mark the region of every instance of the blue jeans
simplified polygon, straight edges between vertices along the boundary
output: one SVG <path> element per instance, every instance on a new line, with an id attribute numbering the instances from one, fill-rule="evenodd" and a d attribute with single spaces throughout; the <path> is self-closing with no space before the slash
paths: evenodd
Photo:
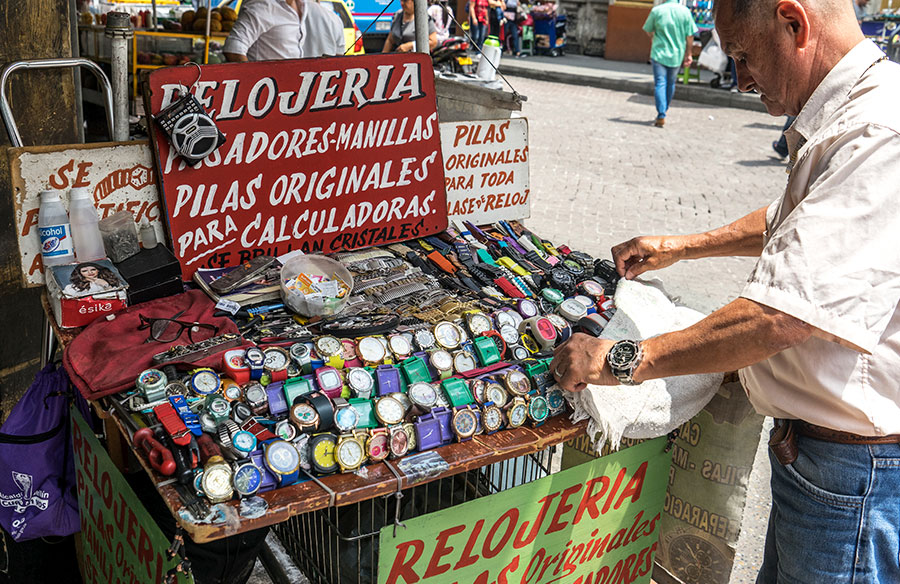
<path id="1" fill-rule="evenodd" d="M 470 35 L 474 44 L 479 48 L 483 48 L 482 47 L 487 35 L 487 25 L 483 23 L 474 22 L 476 23 L 470 23 Z"/>
<path id="2" fill-rule="evenodd" d="M 658 114 L 657 118 L 664 118 L 673 98 L 677 73 L 680 67 L 667 67 L 651 59 L 655 85 L 655 101 Z"/>
<path id="3" fill-rule="evenodd" d="M 798 458 L 792 465 L 783 466 L 770 454 L 772 470 L 772 508 L 769 521 L 763 564 L 757 578 L 757 584 L 883 584 L 900 582 L 900 448 L 898 444 L 874 445 L 840 444 L 797 436 Z"/>
<path id="4" fill-rule="evenodd" d="M 514 21 L 506 21 L 505 28 L 506 41 L 512 54 L 517 56 L 521 50 L 521 45 L 519 35 L 518 24 Z"/>

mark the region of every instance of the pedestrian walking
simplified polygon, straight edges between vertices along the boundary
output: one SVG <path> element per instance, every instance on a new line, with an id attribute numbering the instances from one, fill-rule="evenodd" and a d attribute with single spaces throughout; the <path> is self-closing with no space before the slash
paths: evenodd
<path id="1" fill-rule="evenodd" d="M 699 32 L 690 11 L 677 0 L 669 0 L 653 8 L 643 26 L 643 30 L 651 37 L 651 61 L 653 69 L 657 115 L 654 126 L 663 127 L 668 109 L 673 98 L 677 74 L 680 66 L 689 67 L 692 62 L 692 51 L 693 37 Z"/>
<path id="2" fill-rule="evenodd" d="M 323 7 L 315 0 L 246 0 L 243 4 L 237 19 L 223 47 L 224 55 L 229 62 L 257 61 L 333 55 L 343 55 L 346 49 L 342 22 L 332 9 Z"/>
<path id="3" fill-rule="evenodd" d="M 577 333 L 556 350 L 551 369 L 563 389 L 578 390 L 590 385 L 628 384 L 675 375 L 739 370 L 743 385 L 756 411 L 776 419 L 770 445 L 772 503 L 763 561 L 756 584 L 784 582 L 886 584 L 900 582 L 900 382 L 900 254 L 894 253 L 900 222 L 900 115 L 895 104 L 900 91 L 900 67 L 862 35 L 850 2 L 833 0 L 777 1 L 716 0 L 715 18 L 723 49 L 735 59 L 741 91 L 756 91 L 772 116 L 797 115 L 785 136 L 793 163 L 784 193 L 771 203 L 722 228 L 695 235 L 637 237 L 611 249 L 618 272 L 627 279 L 683 260 L 736 254 L 758 258 L 740 297 L 689 328 L 648 339 L 612 342 Z"/>

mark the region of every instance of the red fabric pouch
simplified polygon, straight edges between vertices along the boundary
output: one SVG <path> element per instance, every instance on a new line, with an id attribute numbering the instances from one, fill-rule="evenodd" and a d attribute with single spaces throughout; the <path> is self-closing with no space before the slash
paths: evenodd
<path id="1" fill-rule="evenodd" d="M 138 375 L 144 370 L 155 367 L 152 357 L 172 346 L 191 343 L 186 332 L 174 341 L 167 343 L 153 341 L 145 342 L 150 335 L 147 329 L 139 330 L 140 315 L 150 318 L 170 318 L 184 310 L 177 320 L 212 324 L 220 328 L 217 334 L 238 333 L 237 327 L 232 320 L 226 317 L 212 317 L 216 306 L 202 291 L 193 290 L 185 293 L 157 299 L 129 307 L 117 313 L 112 320 L 99 319 L 87 326 L 67 347 L 63 356 L 63 364 L 72 382 L 86 399 L 95 399 L 132 388 Z M 192 363 L 194 367 L 221 367 L 223 351 Z"/>

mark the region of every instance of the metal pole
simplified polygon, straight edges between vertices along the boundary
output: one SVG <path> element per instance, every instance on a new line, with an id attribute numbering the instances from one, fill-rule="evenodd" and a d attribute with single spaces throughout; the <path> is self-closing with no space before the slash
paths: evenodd
<path id="1" fill-rule="evenodd" d="M 415 18 L 414 22 L 415 26 L 416 52 L 426 53 L 430 53 L 429 41 L 429 33 L 427 7 L 427 0 L 414 0 Z"/>
<path id="2" fill-rule="evenodd" d="M 107 16 L 105 35 L 111 39 L 111 80 L 113 89 L 114 105 L 114 124 L 113 137 L 114 141 L 127 141 L 129 137 L 128 94 L 128 49 L 129 41 L 134 35 L 129 14 L 124 12 L 109 12 Z"/>

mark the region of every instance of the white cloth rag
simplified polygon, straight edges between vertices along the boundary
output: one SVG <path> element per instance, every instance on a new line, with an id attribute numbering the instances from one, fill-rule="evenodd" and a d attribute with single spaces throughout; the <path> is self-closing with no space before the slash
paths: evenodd
<path id="1" fill-rule="evenodd" d="M 617 449 L 622 438 L 640 439 L 657 437 L 666 434 L 692 418 L 709 402 L 722 383 L 723 373 L 678 376 L 649 380 L 635 386 L 603 386 L 589 385 L 583 392 L 564 392 L 574 411 L 570 418 L 574 423 L 588 418 L 588 436 L 592 437 L 595 449 L 599 451 L 608 440 L 613 449 Z M 690 326 L 705 317 L 701 312 L 673 303 L 658 280 L 654 279 L 648 281 L 620 280 L 615 296 L 617 311 L 603 332 L 603 338 L 614 340 L 630 339 L 640 340 Z"/>

